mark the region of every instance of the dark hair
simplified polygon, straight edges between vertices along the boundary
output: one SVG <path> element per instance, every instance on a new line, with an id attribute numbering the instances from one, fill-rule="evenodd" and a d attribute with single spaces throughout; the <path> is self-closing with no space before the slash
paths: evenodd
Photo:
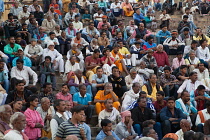
<path id="1" fill-rule="evenodd" d="M 35 101 L 33 100 L 38 99 L 38 96 L 34 95 L 32 95 L 28 97 L 27 100 L 26 106 L 29 107 L 30 106 L 30 102 Z"/>
<path id="2" fill-rule="evenodd" d="M 155 94 L 161 94 L 159 95 L 165 96 L 165 95 L 164 91 L 159 91 Z"/>
<path id="3" fill-rule="evenodd" d="M 14 15 L 11 13 L 9 13 L 8 16 L 8 18 Z"/>
<path id="4" fill-rule="evenodd" d="M 49 85 L 53 85 L 51 83 L 47 82 L 43 85 L 43 88 L 45 88 Z"/>
<path id="5" fill-rule="evenodd" d="M 185 31 L 189 31 L 189 28 L 186 27 L 182 30 Z"/>
<path id="6" fill-rule="evenodd" d="M 135 87 L 138 83 L 140 86 L 140 83 L 136 82 L 134 82 L 132 86 L 133 87 Z M 140 93 L 141 93 L 141 92 L 140 91 Z"/>
<path id="7" fill-rule="evenodd" d="M 60 102 L 65 101 L 61 99 L 58 99 L 54 101 L 54 105 L 53 105 L 56 112 L 57 110 L 57 108 L 55 107 L 60 106 Z"/>
<path id="8" fill-rule="evenodd" d="M 100 69 L 104 70 L 103 69 L 102 67 L 98 67 L 97 66 L 96 71 Z"/>
<path id="9" fill-rule="evenodd" d="M 186 65 L 182 65 L 181 64 L 180 69 L 188 68 L 188 66 Z"/>
<path id="10" fill-rule="evenodd" d="M 105 104 L 107 104 L 109 100 L 112 100 L 109 98 L 105 100 L 104 103 Z"/>
<path id="11" fill-rule="evenodd" d="M 204 90 L 206 89 L 204 85 L 199 85 L 197 88 L 198 91 L 205 89 Z"/>
<path id="12" fill-rule="evenodd" d="M 94 24 L 94 22 L 90 22 L 89 25 Z"/>
<path id="13" fill-rule="evenodd" d="M 192 131 L 186 131 L 188 132 L 184 132 L 184 137 L 183 135 L 184 140 L 193 140 L 194 132 Z"/>
<path id="14" fill-rule="evenodd" d="M 77 32 L 76 35 L 81 34 L 80 32 Z"/>
<path id="15" fill-rule="evenodd" d="M 197 74 L 197 72 L 194 72 L 194 71 L 190 73 L 189 76 L 194 76 L 192 75 Z"/>
<path id="16" fill-rule="evenodd" d="M 140 91 L 139 95 L 140 93 L 140 95 L 144 94 L 148 94 L 144 91 Z"/>
<path id="17" fill-rule="evenodd" d="M 154 129 L 150 127 L 145 127 L 143 130 L 142 135 L 144 136 L 148 136 L 146 135 L 150 134 L 150 130 Z"/>
<path id="18" fill-rule="evenodd" d="M 175 140 L 172 138 L 164 138 L 161 140 Z"/>
<path id="19" fill-rule="evenodd" d="M 165 24 L 164 24 L 160 25 L 160 27 L 161 29 L 165 27 L 167 27 L 167 25 Z"/>
<path id="20" fill-rule="evenodd" d="M 201 63 L 202 64 L 205 65 L 203 64 L 205 63 L 201 62 L 200 63 L 199 62 L 197 66 L 199 67 Z"/>
<path id="21" fill-rule="evenodd" d="M 190 10 L 190 9 L 191 8 L 187 7 L 186 6 L 185 11 Z"/>
<path id="22" fill-rule="evenodd" d="M 154 125 L 153 122 L 154 121 L 149 120 L 145 120 L 147 121 L 144 121 L 142 125 L 144 127 L 142 128 L 149 127 L 149 125 Z"/>
<path id="23" fill-rule="evenodd" d="M 197 44 L 199 43 L 195 40 L 192 40 L 191 44 Z"/>
<path id="24" fill-rule="evenodd" d="M 202 40 L 200 40 L 199 43 L 201 45 L 207 40 L 204 39 Z"/>
<path id="25" fill-rule="evenodd" d="M 85 107 L 84 109 L 84 106 L 80 105 L 76 105 L 78 106 L 74 106 L 71 110 L 73 116 L 74 113 L 80 113 L 78 112 L 84 111 Z"/>
<path id="26" fill-rule="evenodd" d="M 204 134 L 200 132 L 195 132 L 193 136 L 193 140 L 204 140 Z"/>
<path id="27" fill-rule="evenodd" d="M 50 32 L 49 35 L 51 35 L 55 34 L 55 32 Z"/>
<path id="28" fill-rule="evenodd" d="M 175 103 L 175 101 L 174 97 L 169 97 L 167 100 L 167 102 L 171 100 L 173 100 Z"/>
<path id="29" fill-rule="evenodd" d="M 20 59 L 20 58 L 16 60 L 16 64 L 17 63 L 19 62 L 23 64 L 24 63 L 23 59 Z"/>
<path id="30" fill-rule="evenodd" d="M 140 38 L 142 37 L 138 34 L 134 37 L 136 38 Z"/>
<path id="31" fill-rule="evenodd" d="M 103 127 L 109 125 L 107 124 L 113 123 L 108 119 L 104 119 L 101 121 L 101 125 L 102 129 Z"/>
<path id="32" fill-rule="evenodd" d="M 69 90 L 68 84 L 64 83 L 66 84 L 62 84 L 62 87 L 67 86 Z"/>
<path id="33" fill-rule="evenodd" d="M 151 35 L 147 37 L 146 40 L 149 41 L 150 39 L 154 39 L 155 38 Z"/>
<path id="34" fill-rule="evenodd" d="M 143 99 L 146 99 L 142 97 L 139 97 L 137 101 L 138 102 L 139 102 Z"/>
<path id="35" fill-rule="evenodd" d="M 183 56 L 183 52 L 179 51 L 178 53 L 177 51 L 177 55 L 181 55 L 182 54 Z"/>
<path id="36" fill-rule="evenodd" d="M 33 86 L 30 88 L 30 90 L 32 93 L 33 94 L 38 94 L 38 90 L 37 87 Z"/>
<path id="37" fill-rule="evenodd" d="M 104 34 L 102 33 L 107 33 L 103 31 L 99 34 L 102 35 Z"/>
<path id="38" fill-rule="evenodd" d="M 80 17 L 79 15 L 75 15 L 75 18 Z"/>
<path id="39" fill-rule="evenodd" d="M 111 50 L 109 48 L 105 48 L 103 51 L 103 56 L 106 52 L 106 51 L 110 50 L 109 51 Z"/>
<path id="40" fill-rule="evenodd" d="M 210 106 L 210 101 L 208 99 L 205 104 L 207 108 L 208 107 Z"/>
<path id="41" fill-rule="evenodd" d="M 24 23 L 21 25 L 24 26 L 28 24 Z"/>
<path id="42" fill-rule="evenodd" d="M 45 56 L 45 60 L 48 59 L 51 61 L 51 57 L 49 56 Z"/>
<path id="43" fill-rule="evenodd" d="M 96 49 L 92 52 L 95 53 L 100 53 L 100 50 L 98 49 Z"/>
<path id="44" fill-rule="evenodd" d="M 34 2 L 39 0 L 33 0 L 33 2 Z"/>
<path id="45" fill-rule="evenodd" d="M 188 18 L 188 15 L 184 15 L 183 18 L 184 20 L 184 18 Z"/>
<path id="46" fill-rule="evenodd" d="M 169 66 L 165 66 L 167 67 L 164 67 L 164 72 L 166 70 L 171 71 L 171 68 Z"/>
<path id="47" fill-rule="evenodd" d="M 188 94 L 188 91 L 187 90 L 183 90 L 181 93 L 181 97 L 184 96 L 184 95 L 187 91 Z"/>
<path id="48" fill-rule="evenodd" d="M 85 84 L 81 83 L 83 84 L 79 84 L 78 87 L 80 89 L 85 86 L 86 88 Z"/>
<path id="49" fill-rule="evenodd" d="M 24 80 L 20 80 L 18 78 L 15 84 L 15 86 L 19 85 L 20 83 L 24 83 L 25 84 Z"/>
<path id="50" fill-rule="evenodd" d="M 112 72 L 114 69 L 120 69 L 116 66 L 113 66 L 112 68 Z"/>
<path id="51" fill-rule="evenodd" d="M 23 8 L 27 8 L 26 4 L 25 6 L 24 4 Z"/>
<path id="52" fill-rule="evenodd" d="M 152 77 L 153 76 L 157 76 L 154 74 L 150 74 L 149 77 L 150 80 Z"/>

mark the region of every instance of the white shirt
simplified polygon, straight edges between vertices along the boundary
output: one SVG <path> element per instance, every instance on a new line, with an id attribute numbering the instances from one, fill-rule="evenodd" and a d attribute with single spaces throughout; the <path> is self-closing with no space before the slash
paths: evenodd
<path id="1" fill-rule="evenodd" d="M 83 29 L 83 23 L 79 21 L 77 22 L 73 21 L 72 23 L 73 23 L 74 28 L 78 30 L 79 31 Z"/>
<path id="2" fill-rule="evenodd" d="M 52 140 L 55 140 L 56 135 L 58 127 L 59 127 L 57 121 L 54 119 L 53 118 L 50 122 L 50 126 L 52 135 Z M 66 118 L 65 111 L 63 115 L 58 112 L 56 112 L 56 116 L 57 114 L 60 119 L 62 117 L 64 121 L 67 121 L 67 116 Z"/>
<path id="3" fill-rule="evenodd" d="M 46 44 L 50 41 L 52 41 L 57 43 L 57 45 L 60 45 L 58 39 L 56 37 L 53 39 L 52 40 L 49 36 L 45 38 L 44 43 L 45 44 Z"/>
<path id="4" fill-rule="evenodd" d="M 25 56 L 30 57 L 34 55 L 36 55 L 41 56 L 43 52 L 43 48 L 39 45 L 38 44 L 34 46 L 33 46 L 29 44 L 29 45 L 26 46 L 24 50 L 24 52 Z"/>
<path id="5" fill-rule="evenodd" d="M 210 119 L 210 115 L 207 111 L 207 109 L 203 109 L 205 110 L 201 110 L 204 117 L 204 119 L 205 121 L 209 119 Z M 201 123 L 201 119 L 199 114 L 197 114 L 196 120 L 195 124 L 196 126 Z"/>
<path id="6" fill-rule="evenodd" d="M 179 130 L 175 133 L 178 137 L 178 140 L 184 140 L 183 135 L 184 137 L 184 134 L 181 128 L 180 130 Z"/>
<path id="7" fill-rule="evenodd" d="M 103 14 L 100 14 L 100 15 L 97 13 L 96 13 L 93 15 L 94 19 L 100 21 L 98 22 L 102 21 L 102 18 Z M 102 17 L 100 18 L 95 18 L 97 16 Z"/>
<path id="8" fill-rule="evenodd" d="M 11 130 L 4 136 L 4 140 L 24 140 L 22 135 L 21 135 L 19 131 L 15 130 Z"/>
<path id="9" fill-rule="evenodd" d="M 51 57 L 51 61 L 52 63 L 55 59 L 58 63 L 59 60 L 63 58 L 63 57 L 55 48 L 54 51 L 52 51 L 47 48 L 46 48 L 43 50 L 42 61 L 44 61 L 46 56 L 50 56 Z"/>
<path id="10" fill-rule="evenodd" d="M 167 20 L 172 18 L 168 15 L 170 14 L 164 14 L 166 15 L 161 14 L 160 16 L 160 20 L 164 20 L 162 21 Z"/>
<path id="11" fill-rule="evenodd" d="M 11 7 L 10 12 L 11 13 L 15 16 L 19 16 L 17 15 L 22 11 L 22 7 L 14 8 L 16 7 Z"/>
<path id="12" fill-rule="evenodd" d="M 19 80 L 23 80 L 23 78 L 26 82 L 25 86 L 28 86 L 29 82 L 29 75 L 33 77 L 33 85 L 35 86 L 38 80 L 38 76 L 37 75 L 30 67 L 24 66 L 23 65 L 23 69 L 20 71 L 21 70 L 17 69 L 17 66 L 16 66 L 12 68 L 11 71 L 11 78 L 14 78 L 12 77 L 19 79 Z"/>
<path id="13" fill-rule="evenodd" d="M 73 66 L 69 60 L 68 59 L 65 65 L 65 73 L 69 73 L 71 71 L 76 71 L 77 69 L 81 69 L 79 65 L 79 63 L 75 63 Z"/>
<path id="14" fill-rule="evenodd" d="M 201 46 L 197 48 L 197 56 L 199 59 L 203 59 L 205 61 L 209 61 L 210 59 L 210 55 L 208 47 L 205 47 L 204 50 Z"/>
<path id="15" fill-rule="evenodd" d="M 67 12 L 64 18 L 66 20 L 74 19 L 72 20 L 74 20 L 76 15 L 78 14 L 74 13 L 71 15 L 70 15 L 69 11 L 68 14 Z"/>
<path id="16" fill-rule="evenodd" d="M 110 9 L 117 9 L 115 8 L 119 9 L 116 7 L 120 7 L 121 9 L 121 4 L 119 3 L 115 4 L 115 2 L 113 2 L 110 7 Z"/>
<path id="17" fill-rule="evenodd" d="M 194 15 L 190 14 L 189 15 L 185 14 L 184 15 L 183 14 L 182 17 L 183 20 L 183 17 L 185 15 L 189 16 L 188 17 L 188 20 L 186 21 L 192 21 L 193 23 L 193 16 Z"/>
<path id="18" fill-rule="evenodd" d="M 209 78 L 209 74 L 208 69 L 206 69 L 202 72 L 201 73 L 199 69 L 195 69 L 192 71 L 197 72 L 199 82 L 200 81 L 203 79 Z"/>
<path id="19" fill-rule="evenodd" d="M 28 18 L 30 14 L 31 13 L 27 12 L 26 13 L 22 11 L 20 13 L 19 11 L 18 18 L 19 20 L 23 18 L 24 17 Z"/>
<path id="20" fill-rule="evenodd" d="M 28 7 L 28 12 L 35 12 L 36 10 L 33 4 Z M 41 12 L 43 12 L 42 7 L 39 5 L 38 5 L 40 9 Z"/>

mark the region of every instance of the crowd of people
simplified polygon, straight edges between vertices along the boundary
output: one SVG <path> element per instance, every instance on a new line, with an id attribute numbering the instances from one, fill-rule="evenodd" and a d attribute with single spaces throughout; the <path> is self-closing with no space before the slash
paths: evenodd
<path id="1" fill-rule="evenodd" d="M 95 139 L 100 140 L 210 140 L 210 81 L 209 76 L 210 54 L 209 49 L 210 41 L 209 34 L 204 34 L 201 28 L 196 25 L 193 19 L 194 15 L 198 15 L 202 18 L 208 17 L 210 10 L 210 2 L 206 0 L 187 0 L 176 3 L 172 0 L 161 1 L 157 0 L 152 1 L 136 0 L 61 0 L 43 0 L 42 7 L 37 0 L 33 0 L 33 4 L 21 6 L 21 2 L 15 1 L 11 8 L 7 19 L 3 20 L 0 29 L 0 84 L 0 139 L 7 140 L 87 140 Z M 172 16 L 178 9 L 183 13 L 176 28 L 171 26 Z M 4 11 L 4 2 L 0 0 L 0 17 Z M 100 129 L 96 130 L 97 135 L 91 132 L 91 127 L 96 125 Z M 57 87 L 59 77 L 63 82 L 61 88 Z M 169 56 L 176 56 L 170 63 Z M 97 116 L 98 122 L 93 119 Z"/>

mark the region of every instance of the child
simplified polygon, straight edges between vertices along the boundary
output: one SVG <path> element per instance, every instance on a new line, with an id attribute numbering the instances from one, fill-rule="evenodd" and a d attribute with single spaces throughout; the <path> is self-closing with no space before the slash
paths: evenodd
<path id="1" fill-rule="evenodd" d="M 156 95 L 156 100 L 158 100 L 153 103 L 153 104 L 157 114 L 159 114 L 161 110 L 161 109 L 165 107 L 167 102 L 164 100 L 165 94 L 163 91 L 158 91 Z"/>

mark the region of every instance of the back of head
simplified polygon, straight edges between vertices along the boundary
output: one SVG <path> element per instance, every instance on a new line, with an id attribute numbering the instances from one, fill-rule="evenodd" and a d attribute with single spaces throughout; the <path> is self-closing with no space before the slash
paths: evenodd
<path id="1" fill-rule="evenodd" d="M 194 140 L 204 140 L 204 134 L 200 132 L 196 132 L 195 134 L 194 132 L 193 139 Z"/>
<path id="2" fill-rule="evenodd" d="M 188 131 L 184 133 L 184 140 L 193 140 L 194 134 L 194 132 L 192 131 Z"/>

